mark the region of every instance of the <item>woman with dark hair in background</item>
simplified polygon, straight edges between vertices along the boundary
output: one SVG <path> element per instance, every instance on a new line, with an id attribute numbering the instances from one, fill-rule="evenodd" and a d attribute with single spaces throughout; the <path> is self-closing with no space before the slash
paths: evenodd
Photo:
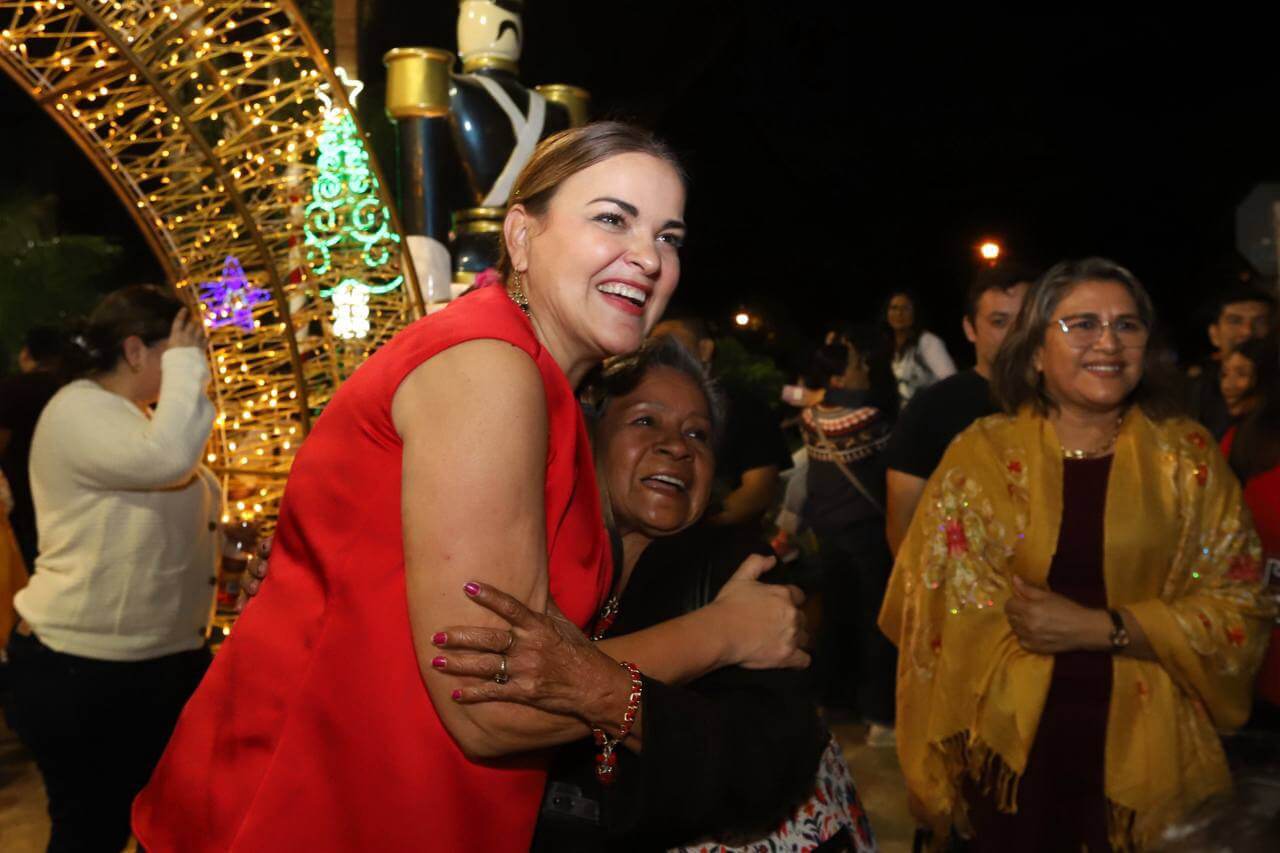
<path id="1" fill-rule="evenodd" d="M 1032 287 L 997 359 L 992 386 L 1006 413 L 981 419 L 955 439 L 930 479 L 896 562 L 880 623 L 899 648 L 897 711 L 899 753 L 914 812 L 941 845 L 954 827 L 973 836 L 976 850 L 1094 851 L 1148 846 L 1162 829 L 1232 783 L 1218 732 L 1242 726 L 1250 711 L 1253 678 L 1269 635 L 1274 608 L 1263 594 L 1259 544 L 1235 478 L 1205 428 L 1176 414 L 1175 398 L 1152 367 L 1153 306 L 1147 292 L 1129 270 L 1097 258 L 1057 264 Z"/>
<path id="2" fill-rule="evenodd" d="M 815 355 L 809 374 L 823 382 L 824 400 L 804 410 L 800 423 L 809 460 L 803 516 L 818 538 L 822 569 L 822 622 L 815 663 L 823 704 L 851 710 L 869 725 L 868 744 L 892 746 L 894 649 L 876 627 L 876 618 L 892 563 L 884 532 L 885 469 L 884 456 L 898 401 L 888 353 L 875 327 L 848 328 L 838 343 L 825 345 Z"/>
<path id="3" fill-rule="evenodd" d="M 1274 338 L 1251 338 L 1242 343 L 1222 360 L 1218 377 L 1219 386 L 1232 426 L 1238 425 L 1262 404 L 1279 368 L 1271 357 L 1276 345 Z"/>
<path id="4" fill-rule="evenodd" d="M 31 481 L 40 545 L 31 582 L 14 599 L 20 620 L 9 642 L 13 724 L 31 751 L 44 779 L 52 828 L 49 851 L 120 850 L 129 838 L 129 803 L 149 778 L 181 710 L 210 662 L 204 636 L 212 610 L 221 494 L 216 480 L 200 461 L 214 421 L 214 408 L 204 392 L 209 380 L 202 329 L 172 291 L 140 284 L 105 296 L 74 339 L 82 361 L 81 377 L 58 390 L 40 415 L 31 444 Z"/>
<path id="5" fill-rule="evenodd" d="M 892 292 L 885 306 L 882 320 L 887 327 L 892 345 L 892 370 L 896 379 L 901 405 L 905 405 L 918 390 L 954 374 L 956 369 L 944 343 L 938 336 L 922 328 L 916 296 L 908 290 L 899 289 Z"/>
<path id="6" fill-rule="evenodd" d="M 1233 415 L 1246 411 L 1240 422 L 1229 429 L 1222 442 L 1222 449 L 1244 489 L 1244 499 L 1251 511 L 1264 553 L 1264 574 L 1270 595 L 1280 598 L 1280 344 L 1275 337 L 1248 340 L 1223 360 L 1221 376 L 1223 395 Z M 1268 651 L 1258 676 L 1255 690 L 1260 704 L 1255 713 L 1256 722 L 1269 728 L 1280 729 L 1280 628 L 1273 627 Z"/>

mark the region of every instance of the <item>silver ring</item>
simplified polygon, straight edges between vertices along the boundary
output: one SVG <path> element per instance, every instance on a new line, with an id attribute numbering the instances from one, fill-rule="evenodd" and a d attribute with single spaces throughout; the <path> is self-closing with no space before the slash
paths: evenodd
<path id="1" fill-rule="evenodd" d="M 498 671 L 493 678 L 494 682 L 500 685 L 505 684 L 509 681 L 509 677 L 507 673 L 507 656 L 504 654 L 500 656 L 500 663 Z"/>

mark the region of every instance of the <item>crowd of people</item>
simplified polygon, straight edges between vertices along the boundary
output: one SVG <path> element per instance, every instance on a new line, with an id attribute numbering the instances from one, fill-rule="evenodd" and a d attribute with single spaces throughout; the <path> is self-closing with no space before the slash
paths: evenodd
<path id="1" fill-rule="evenodd" d="M 1207 331 L 1215 353 L 1183 374 L 1173 370 L 1151 298 L 1131 271 L 1096 257 L 1044 269 L 983 268 L 968 291 L 961 326 L 976 363 L 959 372 L 940 335 L 923 327 L 920 296 L 895 289 L 879 313 L 832 329 L 773 407 L 717 368 L 715 336 L 700 317 L 662 317 L 678 281 L 687 177 L 664 143 L 629 125 L 602 121 L 556 135 L 539 145 L 513 186 L 499 266 L 453 304 L 402 331 L 341 387 L 296 456 L 272 542 L 233 634 L 211 662 L 204 640 L 217 580 L 222 495 L 202 456 L 214 420 L 200 326 L 167 290 L 139 285 L 109 295 L 76 330 L 32 332 L 19 374 L 0 385 L 1 498 L 10 510 L 0 528 L 0 626 L 7 644 L 5 716 L 34 756 L 48 791 L 52 851 L 119 850 L 132 832 L 145 850 L 875 850 L 876 841 L 830 721 L 864 721 L 867 745 L 897 749 L 922 850 L 1142 850 L 1232 784 L 1221 735 L 1280 718 L 1280 645 L 1273 585 L 1280 584 L 1280 364 L 1272 293 L 1244 286 L 1222 291 Z"/>

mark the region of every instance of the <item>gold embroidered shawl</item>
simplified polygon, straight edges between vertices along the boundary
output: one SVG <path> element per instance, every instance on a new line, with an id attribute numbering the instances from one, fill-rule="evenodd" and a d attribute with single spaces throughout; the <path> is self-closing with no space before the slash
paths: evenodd
<path id="1" fill-rule="evenodd" d="M 1250 713 L 1253 677 L 1269 636 L 1271 605 L 1261 594 L 1260 546 L 1235 478 L 1206 430 L 1186 418 L 1154 423 L 1135 407 L 1124 419 L 1115 446 L 1104 511 L 1104 574 L 1110 607 L 1125 607 L 1141 625 L 1158 656 L 1158 664 L 1116 655 L 1107 733 L 1105 783 L 1112 843 L 1118 850 L 1143 846 L 1165 825 L 1231 783 L 1217 730 L 1239 727 Z M 1045 586 L 1062 516 L 1063 462 L 1060 446 L 1051 423 L 1027 410 L 1015 417 L 999 415 L 979 420 L 953 442 L 929 482 L 894 567 L 879 626 L 898 647 L 897 730 L 900 759 L 909 789 L 937 833 L 944 837 L 951 824 L 968 829 L 959 780 L 965 771 L 1006 811 L 1016 810 L 1017 789 L 1048 692 L 1054 658 L 1022 651 L 1003 613 L 1012 574 Z"/>

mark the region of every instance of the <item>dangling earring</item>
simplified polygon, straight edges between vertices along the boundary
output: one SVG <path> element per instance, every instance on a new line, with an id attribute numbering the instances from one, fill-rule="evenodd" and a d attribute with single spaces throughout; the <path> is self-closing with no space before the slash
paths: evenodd
<path id="1" fill-rule="evenodd" d="M 513 270 L 510 283 L 507 290 L 509 296 L 520 308 L 527 316 L 531 316 L 527 296 L 524 291 L 520 272 L 517 270 Z"/>

